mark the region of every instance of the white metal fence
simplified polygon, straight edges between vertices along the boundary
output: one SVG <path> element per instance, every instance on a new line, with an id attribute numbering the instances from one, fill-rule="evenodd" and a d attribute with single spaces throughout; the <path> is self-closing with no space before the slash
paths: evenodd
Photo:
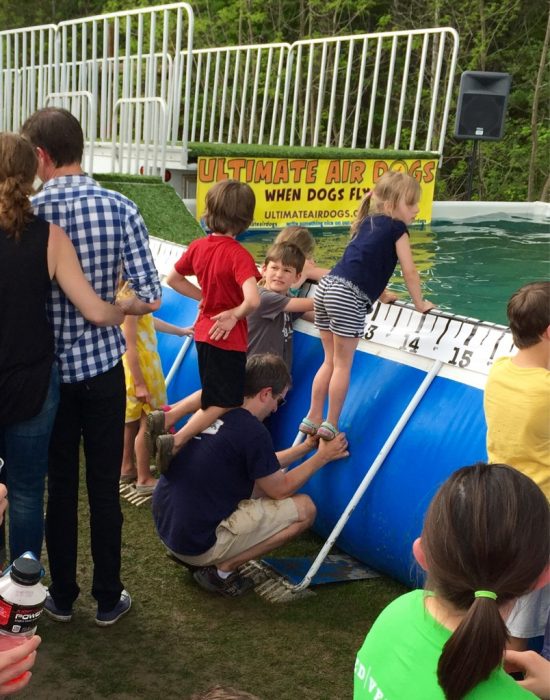
<path id="1" fill-rule="evenodd" d="M 55 25 L 45 25 L 26 29 L 10 30 L 0 32 L 0 131 L 17 131 L 25 119 L 38 108 L 44 106 L 47 95 L 55 89 L 53 73 L 56 29 Z"/>
<path id="2" fill-rule="evenodd" d="M 458 52 L 458 34 L 450 28 L 390 32 L 281 43 L 193 50 L 193 12 L 190 4 L 181 3 L 138 9 L 31 28 L 0 32 L 0 130 L 17 130 L 33 111 L 48 104 L 68 107 L 83 124 L 89 161 L 101 152 L 113 171 L 154 173 L 163 171 L 169 151 L 171 164 L 187 165 L 188 141 L 419 150 L 442 153 Z"/>
<path id="3" fill-rule="evenodd" d="M 194 21 L 192 9 L 187 3 L 174 3 L 151 8 L 143 8 L 64 22 L 56 26 L 34 27 L 22 30 L 0 32 L 0 130 L 17 130 L 29 115 L 38 108 L 46 106 L 62 106 L 74 113 L 83 126 L 89 158 L 93 157 L 94 145 L 111 141 L 111 170 L 136 172 L 139 167 L 149 173 L 164 170 L 167 136 L 170 132 L 183 145 L 182 153 L 187 154 L 188 111 L 181 107 L 189 103 L 192 64 L 181 64 L 185 54 L 192 54 Z"/>
<path id="4" fill-rule="evenodd" d="M 229 143 L 278 144 L 286 78 L 289 76 L 286 72 L 291 45 L 283 43 L 194 50 L 193 55 L 191 124 L 190 141 Z"/>
<path id="5" fill-rule="evenodd" d="M 440 28 L 298 41 L 291 45 L 284 43 L 194 50 L 190 141 L 230 143 L 420 150 L 442 153 L 458 52 L 458 35 L 453 28 Z"/>
<path id="6" fill-rule="evenodd" d="M 439 28 L 299 41 L 292 45 L 287 71 L 287 77 L 279 143 L 321 146 L 419 150 L 442 152 L 458 51 L 458 35 L 453 28 Z"/>

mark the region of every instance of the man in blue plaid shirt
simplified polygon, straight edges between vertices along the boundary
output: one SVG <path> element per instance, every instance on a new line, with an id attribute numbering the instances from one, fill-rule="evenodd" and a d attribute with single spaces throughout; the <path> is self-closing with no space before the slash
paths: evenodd
<path id="1" fill-rule="evenodd" d="M 70 622 L 73 612 L 72 606 L 80 591 L 76 580 L 79 461 L 80 442 L 83 437 L 90 511 L 91 549 L 94 564 L 92 594 L 97 601 L 96 623 L 101 626 L 112 625 L 131 608 L 131 599 L 120 580 L 122 514 L 119 500 L 118 485 L 123 448 L 126 392 L 121 357 L 125 350 L 122 332 L 118 327 L 97 327 L 87 322 L 54 282 L 48 311 L 54 330 L 61 381 L 60 402 L 50 444 L 46 525 L 46 540 L 52 582 L 44 608 L 51 618 L 61 622 Z M 81 169 L 84 141 L 81 126 L 74 116 L 62 109 L 46 108 L 35 113 L 23 124 L 22 133 L 34 146 L 38 157 L 38 175 L 45 187 L 33 199 L 36 215 L 65 229 L 74 244 L 85 274 L 100 297 L 114 302 L 120 274 L 132 284 L 137 300 L 130 313 L 149 313 L 159 307 L 161 294 L 160 282 L 149 248 L 147 230 L 135 204 L 120 194 L 104 189 Z"/>

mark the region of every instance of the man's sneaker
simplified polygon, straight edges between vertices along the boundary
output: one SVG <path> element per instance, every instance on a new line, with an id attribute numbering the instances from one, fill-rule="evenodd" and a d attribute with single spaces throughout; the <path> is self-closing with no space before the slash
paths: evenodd
<path id="1" fill-rule="evenodd" d="M 48 617 L 58 622 L 67 623 L 72 620 L 73 613 L 72 609 L 67 610 L 63 610 L 57 607 L 51 595 L 47 591 L 46 598 L 44 604 L 44 610 Z"/>
<path id="2" fill-rule="evenodd" d="M 254 582 L 249 578 L 243 576 L 236 572 L 232 573 L 229 577 L 223 579 L 218 575 L 216 566 L 208 566 L 201 568 L 193 573 L 193 577 L 200 586 L 207 591 L 220 594 L 226 597 L 237 597 L 242 595 L 255 586 Z"/>
<path id="3" fill-rule="evenodd" d="M 120 599 L 113 609 L 107 612 L 101 612 L 98 610 L 95 620 L 96 624 L 100 626 L 109 626 L 114 624 L 124 615 L 130 610 L 132 602 L 131 597 L 128 591 L 124 590 L 121 593 Z"/>
<path id="4" fill-rule="evenodd" d="M 174 437 L 169 434 L 163 434 L 156 438 L 156 464 L 158 469 L 161 474 L 165 474 L 167 472 L 173 457 Z"/>
<path id="5" fill-rule="evenodd" d="M 155 410 L 146 415 L 146 427 L 144 435 L 145 442 L 151 457 L 155 461 L 156 455 L 156 438 L 165 433 L 165 412 L 162 410 Z"/>

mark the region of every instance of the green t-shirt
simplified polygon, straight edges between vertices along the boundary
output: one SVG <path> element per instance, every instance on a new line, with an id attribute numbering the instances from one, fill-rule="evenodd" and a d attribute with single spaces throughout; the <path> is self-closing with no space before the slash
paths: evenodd
<path id="1" fill-rule="evenodd" d="M 437 680 L 437 664 L 444 645 L 451 635 L 450 631 L 438 623 L 424 608 L 425 591 L 417 590 L 400 597 L 394 601 L 379 615 L 356 657 L 354 681 L 354 700 L 446 700 Z M 466 696 L 464 700 L 532 700 L 535 696 L 521 687 L 501 669 L 496 669 L 487 680 L 479 684 Z"/>

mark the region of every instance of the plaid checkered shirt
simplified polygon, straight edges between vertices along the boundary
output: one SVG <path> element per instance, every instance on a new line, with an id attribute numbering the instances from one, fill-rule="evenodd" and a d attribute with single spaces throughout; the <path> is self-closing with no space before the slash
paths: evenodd
<path id="1" fill-rule="evenodd" d="M 45 183 L 43 188 L 32 200 L 36 215 L 61 227 L 71 239 L 75 247 L 85 275 L 101 298 L 110 302 L 114 301 L 120 274 L 130 282 L 138 298 L 149 303 L 161 297 L 161 289 L 159 279 L 149 247 L 147 229 L 136 205 L 121 194 L 105 189 L 89 176 L 83 174 L 56 177 Z M 54 280 L 47 312 L 54 329 L 57 357 L 62 383 L 73 383 L 102 374 L 117 364 L 125 350 L 124 338 L 119 327 L 99 327 L 88 322 L 62 292 Z"/>

